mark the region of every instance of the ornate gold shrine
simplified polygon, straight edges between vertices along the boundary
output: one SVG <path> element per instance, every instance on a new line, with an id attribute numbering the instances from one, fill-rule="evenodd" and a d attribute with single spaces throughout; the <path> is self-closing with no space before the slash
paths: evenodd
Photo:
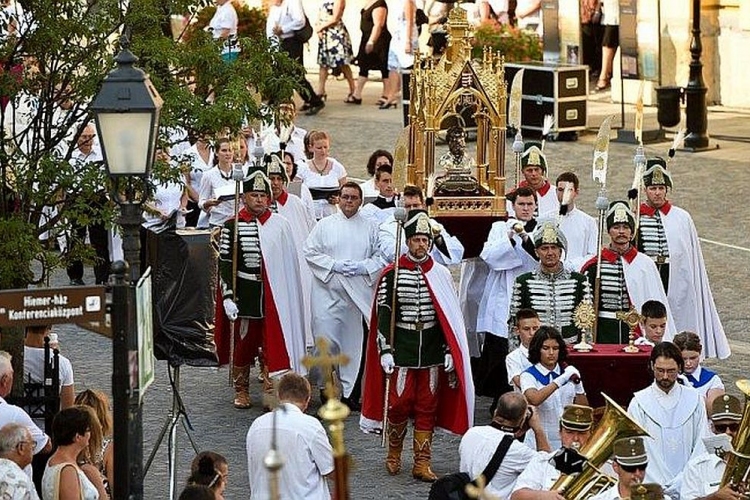
<path id="1" fill-rule="evenodd" d="M 431 217 L 505 217 L 505 173 L 506 105 L 507 95 L 502 56 L 485 48 L 482 60 L 472 60 L 471 55 L 473 31 L 467 22 L 466 11 L 460 8 L 452 8 L 447 22 L 448 44 L 445 53 L 437 60 L 425 58 L 415 64 L 410 78 L 410 95 L 409 126 L 403 131 L 395 150 L 396 169 L 406 169 L 395 176 L 403 182 L 419 186 L 428 193 L 428 180 L 441 174 L 436 157 L 435 145 L 437 134 L 469 113 L 476 123 L 476 177 L 481 195 L 436 195 L 429 209 Z"/>

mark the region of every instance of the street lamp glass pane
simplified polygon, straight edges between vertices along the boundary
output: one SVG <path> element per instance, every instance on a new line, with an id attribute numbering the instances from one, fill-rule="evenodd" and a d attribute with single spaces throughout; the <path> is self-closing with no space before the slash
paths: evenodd
<path id="1" fill-rule="evenodd" d="M 100 139 L 110 175 L 137 175 L 146 173 L 147 167 L 151 159 L 149 155 L 153 153 L 150 142 L 152 127 L 153 112 L 139 113 L 135 112 L 123 113 L 98 112 L 97 118 L 101 135 Z"/>

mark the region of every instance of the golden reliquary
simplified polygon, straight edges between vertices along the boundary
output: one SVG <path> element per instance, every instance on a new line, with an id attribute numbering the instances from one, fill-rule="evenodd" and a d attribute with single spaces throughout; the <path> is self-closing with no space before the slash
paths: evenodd
<path id="1" fill-rule="evenodd" d="M 414 65 L 410 80 L 410 95 L 409 124 L 404 130 L 395 149 L 395 161 L 397 189 L 403 188 L 403 184 L 413 184 L 421 187 L 432 200 L 430 215 L 453 227 L 448 218 L 483 217 L 495 220 L 505 217 L 505 155 L 507 90 L 504 78 L 503 57 L 486 48 L 480 61 L 471 58 L 473 31 L 467 22 L 466 11 L 460 8 L 450 10 L 447 23 L 448 45 L 440 59 L 424 58 Z M 467 116 L 476 126 L 476 159 L 466 155 L 464 122 Z M 445 132 L 450 151 L 437 157 L 435 146 L 437 137 L 440 132 Z"/>

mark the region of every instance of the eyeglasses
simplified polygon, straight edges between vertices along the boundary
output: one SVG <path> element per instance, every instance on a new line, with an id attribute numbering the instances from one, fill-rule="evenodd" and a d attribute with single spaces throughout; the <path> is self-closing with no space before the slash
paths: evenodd
<path id="1" fill-rule="evenodd" d="M 714 423 L 713 426 L 715 430 L 719 433 L 725 433 L 729 430 L 736 433 L 739 429 L 740 426 L 739 423 Z"/>
<path id="2" fill-rule="evenodd" d="M 630 473 L 634 473 L 637 471 L 645 471 L 647 467 L 647 464 L 631 465 L 627 465 L 619 464 L 619 461 L 618 463 L 619 465 L 625 472 Z"/>

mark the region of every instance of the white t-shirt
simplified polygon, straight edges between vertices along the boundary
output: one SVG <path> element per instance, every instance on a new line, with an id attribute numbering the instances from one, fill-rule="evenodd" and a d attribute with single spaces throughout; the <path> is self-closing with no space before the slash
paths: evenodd
<path id="1" fill-rule="evenodd" d="M 501 431 L 490 426 L 477 426 L 469 429 L 462 438 L 459 446 L 460 464 L 460 472 L 466 472 L 472 478 L 478 477 L 489 463 L 501 441 L 508 433 Z M 519 474 L 526 468 L 531 460 L 536 456 L 536 452 L 520 442 L 514 439 L 500 465 L 499 469 L 487 486 L 485 491 L 503 498 L 508 498 Z"/>
<path id="2" fill-rule="evenodd" d="M 334 470 L 332 449 L 325 430 L 320 422 L 315 418 L 305 414 L 294 404 L 283 404 L 275 411 L 276 419 L 276 448 L 285 462 L 279 473 L 279 491 L 281 499 L 330 500 L 331 496 L 325 476 Z M 265 500 L 268 496 L 268 472 L 263 463 L 264 458 L 268 452 L 273 434 L 274 412 L 259 416 L 252 424 L 247 434 L 246 441 L 249 480 L 251 489 L 250 500 Z"/>
<path id="3" fill-rule="evenodd" d="M 536 454 L 531 460 L 525 470 L 518 477 L 512 491 L 514 492 L 524 488 L 536 491 L 548 491 L 560 476 L 560 473 L 549 461 L 553 455 L 548 452 L 536 452 Z"/>
<path id="4" fill-rule="evenodd" d="M 28 380 L 30 376 L 32 382 L 41 384 L 44 380 L 44 348 L 24 346 L 24 379 Z M 60 389 L 74 385 L 74 379 L 72 365 L 68 358 L 59 354 L 59 367 Z M 34 418 L 33 422 L 43 430 L 45 426 L 44 419 Z M 49 356 L 52 357 L 52 352 Z"/>
<path id="5" fill-rule="evenodd" d="M 217 6 L 215 13 L 209 23 L 209 27 L 212 31 L 212 35 L 215 40 L 220 38 L 220 35 L 223 30 L 228 29 L 230 38 L 236 38 L 238 23 L 238 16 L 230 0 L 222 5 Z M 230 45 L 225 41 L 222 48 L 222 54 L 233 52 L 239 52 L 239 46 L 235 44 L 230 51 Z"/>
<path id="6" fill-rule="evenodd" d="M 4 398 L 0 397 L 0 428 L 10 423 L 15 423 L 27 427 L 35 443 L 34 454 L 39 453 L 47 444 L 49 437 L 34 423 L 29 415 L 21 408 L 17 406 L 8 404 Z M 30 463 L 24 470 L 27 475 L 31 476 L 32 469 Z"/>
<path id="7" fill-rule="evenodd" d="M 508 383 L 513 386 L 515 392 L 520 392 L 520 389 L 514 385 L 512 381 L 515 376 L 520 375 L 523 371 L 532 366 L 528 359 L 528 349 L 521 344 L 518 348 L 509 353 L 506 359 L 506 369 L 508 377 Z"/>

